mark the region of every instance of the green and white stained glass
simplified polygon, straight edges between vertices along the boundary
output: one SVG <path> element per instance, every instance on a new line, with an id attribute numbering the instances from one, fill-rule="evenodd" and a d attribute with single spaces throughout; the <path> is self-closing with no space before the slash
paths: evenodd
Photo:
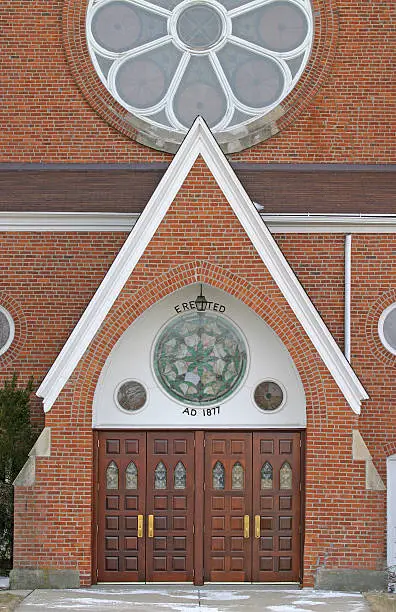
<path id="1" fill-rule="evenodd" d="M 174 398 L 186 404 L 204 406 L 221 402 L 230 396 L 237 388 L 243 380 L 247 365 L 247 347 L 239 330 L 226 318 L 215 314 L 205 312 L 182 315 L 168 324 L 160 335 L 154 350 L 154 369 L 161 386 Z"/>

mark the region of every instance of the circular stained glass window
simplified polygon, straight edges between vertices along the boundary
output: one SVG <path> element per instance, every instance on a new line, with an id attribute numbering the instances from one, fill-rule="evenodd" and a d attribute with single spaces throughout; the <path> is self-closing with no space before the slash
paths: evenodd
<path id="1" fill-rule="evenodd" d="M 117 402 L 122 409 L 129 412 L 134 412 L 141 409 L 145 405 L 147 398 L 146 390 L 142 384 L 134 380 L 130 380 L 121 384 L 118 389 L 116 395 Z"/>
<path id="2" fill-rule="evenodd" d="M 197 406 L 205 406 L 219 403 L 229 397 L 241 385 L 247 366 L 247 347 L 240 331 L 227 318 L 210 313 L 190 313 L 181 316 L 169 323 L 161 333 L 155 345 L 153 357 L 154 370 L 161 385 L 170 396 L 186 404 Z"/>
<path id="3" fill-rule="evenodd" d="M 396 355 L 396 302 L 384 310 L 379 320 L 378 329 L 380 338 L 382 343 L 387 350 Z"/>
<path id="4" fill-rule="evenodd" d="M 254 400 L 257 406 L 262 410 L 267 411 L 271 411 L 275 410 L 281 406 L 284 399 L 284 395 L 281 387 L 276 383 L 272 381 L 265 381 L 258 384 L 254 392 Z"/>
<path id="5" fill-rule="evenodd" d="M 270 112 L 288 95 L 297 83 L 308 60 L 312 44 L 313 22 L 310 0 L 143 0 L 89 0 L 87 16 L 87 36 L 89 52 L 98 75 L 107 89 L 122 106 L 138 118 L 170 133 L 185 134 L 198 114 L 202 116 L 214 132 L 233 135 L 241 128 Z"/>
<path id="6" fill-rule="evenodd" d="M 4 308 L 0 306 L 0 356 L 7 351 L 13 340 L 14 336 L 14 323 L 12 318 L 9 312 Z"/>

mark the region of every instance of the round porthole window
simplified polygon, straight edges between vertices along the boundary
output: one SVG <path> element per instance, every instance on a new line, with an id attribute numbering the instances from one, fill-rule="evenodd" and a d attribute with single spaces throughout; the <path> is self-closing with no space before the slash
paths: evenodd
<path id="1" fill-rule="evenodd" d="M 257 121 L 269 114 L 294 89 L 308 61 L 313 42 L 313 18 L 310 0 L 153 0 L 143 2 L 136 0 L 89 0 L 86 25 L 88 48 L 95 69 L 103 84 L 117 102 L 135 118 L 137 127 L 152 134 L 156 131 L 159 139 L 180 142 L 197 115 L 201 115 L 218 138 L 219 142 L 242 136 L 258 129 Z"/>
<path id="2" fill-rule="evenodd" d="M 280 385 L 272 381 L 263 381 L 256 386 L 254 393 L 254 400 L 258 408 L 264 411 L 273 411 L 281 407 L 284 401 L 284 394 Z"/>
<path id="3" fill-rule="evenodd" d="M 380 317 L 378 325 L 378 330 L 381 341 L 385 348 L 390 352 L 396 356 L 396 303 L 394 303 L 384 310 Z"/>
<path id="4" fill-rule="evenodd" d="M 171 397 L 183 403 L 198 407 L 218 404 L 231 396 L 240 385 L 246 372 L 248 356 L 246 343 L 237 327 L 223 316 L 209 313 L 188 313 L 173 320 L 164 328 L 155 344 L 153 355 L 154 371 L 161 386 Z"/>
<path id="5" fill-rule="evenodd" d="M 8 349 L 13 341 L 15 328 L 13 320 L 9 312 L 4 308 L 0 306 L 0 355 L 4 354 Z"/>
<path id="6" fill-rule="evenodd" d="M 134 412 L 143 408 L 147 400 L 147 395 L 145 387 L 140 382 L 133 380 L 129 380 L 122 383 L 118 388 L 116 394 L 116 399 L 119 406 L 124 410 L 128 412 Z"/>

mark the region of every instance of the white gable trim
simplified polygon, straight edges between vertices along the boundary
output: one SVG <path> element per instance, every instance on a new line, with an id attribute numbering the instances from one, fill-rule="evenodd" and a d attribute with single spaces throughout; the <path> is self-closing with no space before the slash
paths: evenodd
<path id="1" fill-rule="evenodd" d="M 46 412 L 51 408 L 76 367 L 141 257 L 181 187 L 197 158 L 201 155 L 263 261 L 302 325 L 354 412 L 359 413 L 362 400 L 367 399 L 368 395 L 299 282 L 221 150 L 203 119 L 197 118 L 118 255 L 66 343 L 37 391 L 37 395 L 44 397 L 44 408 Z"/>

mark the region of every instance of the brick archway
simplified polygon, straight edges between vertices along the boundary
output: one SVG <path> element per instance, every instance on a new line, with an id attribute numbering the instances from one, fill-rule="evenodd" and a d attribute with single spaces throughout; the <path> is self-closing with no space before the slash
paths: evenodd
<path id="1" fill-rule="evenodd" d="M 171 293 L 190 284 L 202 282 L 224 291 L 243 302 L 267 323 L 279 337 L 288 350 L 300 375 L 306 395 L 308 420 L 320 428 L 325 425 L 326 415 L 326 391 L 319 365 L 320 359 L 297 319 L 287 308 L 283 307 L 260 289 L 236 274 L 210 262 L 202 261 L 194 261 L 175 267 L 133 292 L 133 278 L 128 290 L 120 295 L 69 383 L 73 388 L 73 420 L 86 427 L 90 426 L 93 398 L 100 373 L 112 348 L 129 326 L 148 308 Z"/>

